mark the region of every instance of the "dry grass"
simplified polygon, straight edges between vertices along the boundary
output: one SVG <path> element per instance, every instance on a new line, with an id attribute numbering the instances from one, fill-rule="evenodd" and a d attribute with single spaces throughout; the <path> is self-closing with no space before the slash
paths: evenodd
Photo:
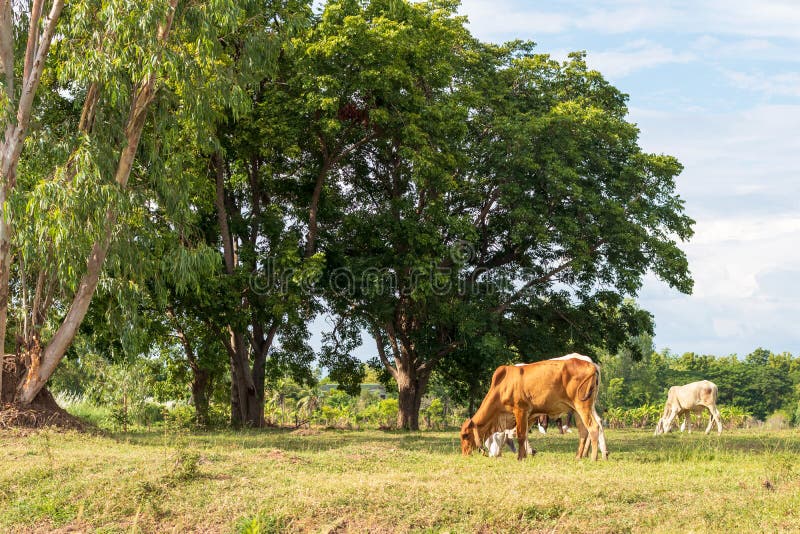
<path id="1" fill-rule="evenodd" d="M 105 437 L 43 430 L 27 436 L 7 430 L 0 434 L 0 531 L 23 532 L 307 532 L 556 532 L 797 531 L 800 517 L 800 431 L 729 431 L 721 437 L 694 434 L 654 437 L 644 431 L 607 431 L 611 460 L 595 463 L 573 460 L 576 434 L 531 436 L 539 455 L 520 464 L 511 454 L 498 459 L 459 456 L 456 432 L 405 433 L 324 431 L 296 433 L 285 431 L 200 433 L 185 435 L 154 433 Z"/>

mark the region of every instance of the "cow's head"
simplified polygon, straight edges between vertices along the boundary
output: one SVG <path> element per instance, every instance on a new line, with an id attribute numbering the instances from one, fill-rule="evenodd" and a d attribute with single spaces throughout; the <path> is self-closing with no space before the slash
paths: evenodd
<path id="1" fill-rule="evenodd" d="M 480 448 L 481 442 L 477 426 L 471 418 L 465 421 L 461 427 L 460 436 L 462 453 L 465 457 L 471 454 L 473 450 Z"/>

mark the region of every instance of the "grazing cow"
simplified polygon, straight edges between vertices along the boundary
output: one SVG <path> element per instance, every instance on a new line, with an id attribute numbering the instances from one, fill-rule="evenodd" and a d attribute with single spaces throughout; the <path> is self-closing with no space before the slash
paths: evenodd
<path id="1" fill-rule="evenodd" d="M 674 420 L 681 415 L 687 416 L 691 413 L 699 413 L 706 409 L 710 411 L 710 420 L 705 432 L 709 433 L 715 421 L 720 435 L 722 431 L 721 417 L 716 405 L 718 394 L 718 387 L 712 382 L 703 380 L 680 386 L 674 386 L 670 388 L 662 417 L 657 424 L 654 435 L 658 435 L 669 431 Z M 686 424 L 686 418 L 682 427 Z"/>
<path id="2" fill-rule="evenodd" d="M 579 442 L 577 457 L 581 458 L 584 452 L 588 453 L 587 438 L 591 441 L 592 459 L 596 460 L 600 450 L 604 459 L 608 456 L 602 425 L 595 408 L 599 382 L 599 368 L 586 356 L 573 354 L 562 357 L 523 365 L 498 367 L 493 375 L 490 388 L 476 413 L 463 423 L 460 435 L 463 455 L 468 455 L 482 444 L 484 439 L 492 432 L 501 414 L 514 414 L 519 445 L 518 454 L 519 461 L 527 456 L 526 444 L 529 417 L 542 414 L 556 416 L 572 409 L 578 414 Z"/>

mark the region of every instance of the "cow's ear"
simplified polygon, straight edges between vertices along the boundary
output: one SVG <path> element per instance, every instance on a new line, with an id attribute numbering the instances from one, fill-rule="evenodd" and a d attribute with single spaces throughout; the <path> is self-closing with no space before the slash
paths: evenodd
<path id="1" fill-rule="evenodd" d="M 481 440 L 477 427 L 473 425 L 472 429 L 476 446 L 479 447 L 481 446 Z"/>

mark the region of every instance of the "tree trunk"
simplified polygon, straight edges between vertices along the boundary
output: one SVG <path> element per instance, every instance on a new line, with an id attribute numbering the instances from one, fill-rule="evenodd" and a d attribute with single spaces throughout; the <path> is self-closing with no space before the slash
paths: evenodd
<path id="1" fill-rule="evenodd" d="M 255 365 L 252 372 L 249 363 L 249 350 L 245 343 L 245 336 L 230 329 L 230 341 L 227 345 L 231 359 L 231 422 L 233 426 L 244 426 L 260 428 L 264 426 L 264 401 L 263 376 L 260 381 L 254 374 L 258 369 L 259 365 Z M 263 374 L 263 366 L 260 370 Z"/>
<path id="2" fill-rule="evenodd" d="M 419 415 L 422 398 L 426 391 L 428 381 L 428 377 L 427 373 L 421 373 L 416 370 L 408 373 L 398 369 L 397 384 L 398 382 L 399 408 L 397 424 L 400 429 L 417 431 L 419 428 Z"/>
<path id="3" fill-rule="evenodd" d="M 259 428 L 265 426 L 264 413 L 264 395 L 263 390 L 260 392 L 250 385 L 248 385 L 247 380 L 238 379 L 233 381 L 232 387 L 232 391 L 235 391 L 235 399 L 232 398 L 232 414 L 231 419 L 232 425 Z"/>
<path id="4" fill-rule="evenodd" d="M 237 428 L 243 426 L 244 422 L 242 417 L 242 413 L 239 400 L 239 392 L 238 379 L 234 362 L 234 357 L 231 353 L 230 358 L 230 364 L 229 366 L 231 379 L 230 390 L 230 423 L 232 427 Z"/>
<path id="5" fill-rule="evenodd" d="M 419 414 L 422 397 L 425 394 L 432 367 L 425 363 L 420 364 L 413 344 L 398 342 L 397 330 L 392 323 L 385 323 L 386 333 L 386 338 L 379 327 L 373 327 L 373 334 L 375 338 L 380 360 L 384 366 L 395 379 L 398 385 L 398 413 L 397 424 L 400 429 L 411 430 L 419 430 Z M 387 342 L 391 349 L 394 362 L 390 360 L 385 350 Z"/>
<path id="6" fill-rule="evenodd" d="M 192 366 L 193 373 L 192 388 L 192 402 L 195 408 L 196 416 L 196 422 L 199 426 L 204 427 L 208 426 L 209 422 L 209 388 L 211 381 L 209 372 L 197 366 Z"/>

